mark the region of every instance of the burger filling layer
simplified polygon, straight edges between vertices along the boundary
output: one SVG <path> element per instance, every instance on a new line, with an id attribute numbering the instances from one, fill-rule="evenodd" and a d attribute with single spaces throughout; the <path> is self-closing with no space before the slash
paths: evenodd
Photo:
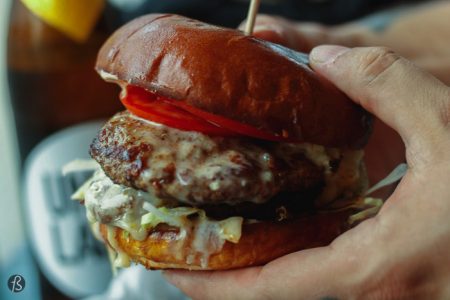
<path id="1" fill-rule="evenodd" d="M 226 241 L 237 243 L 241 236 L 242 223 L 269 219 L 273 221 L 290 218 L 309 210 L 317 210 L 337 201 L 357 196 L 364 189 L 365 175 L 362 165 L 362 151 L 343 151 L 310 144 L 295 144 L 264 142 L 248 139 L 212 137 L 200 133 L 183 131 L 150 122 L 134 116 L 127 112 L 122 112 L 113 117 L 103 128 L 91 146 L 91 155 L 99 164 L 99 168 L 92 177 L 73 197 L 84 201 L 89 221 L 96 227 L 100 223 L 124 229 L 134 240 L 145 240 L 151 230 L 162 224 L 178 228 L 179 239 L 189 243 L 185 248 L 190 249 L 187 257 L 201 257 L 202 266 L 206 268 L 209 255 L 219 252 Z M 110 246 L 117 252 L 121 253 L 111 234 Z M 126 260 L 119 254 L 117 261 L 126 265 Z"/>
<path id="2" fill-rule="evenodd" d="M 314 190 L 319 191 L 326 183 L 328 175 L 336 172 L 344 157 L 355 160 L 348 175 L 343 180 L 352 184 L 358 180 L 358 173 L 362 152 L 358 151 L 350 151 L 343 153 L 337 149 L 327 149 L 323 147 L 309 144 L 294 144 L 267 142 L 245 138 L 212 137 L 197 132 L 183 131 L 154 123 L 138 118 L 127 112 L 123 112 L 114 116 L 103 128 L 91 146 L 91 155 L 102 167 L 105 172 L 114 182 L 148 192 L 154 197 L 169 202 L 179 202 L 194 206 L 226 203 L 230 205 L 247 202 L 258 204 L 267 202 L 282 192 L 296 193 Z M 347 185 L 343 190 L 349 190 Z"/>
<path id="3" fill-rule="evenodd" d="M 236 243 L 240 240 L 243 217 L 231 217 L 221 220 L 213 220 L 207 217 L 204 210 L 192 207 L 176 207 L 170 208 L 163 205 L 159 200 L 152 197 L 149 193 L 140 191 L 126 186 L 115 184 L 107 177 L 100 167 L 89 180 L 74 194 L 72 198 L 83 201 L 86 207 L 88 220 L 96 232 L 100 223 L 109 225 L 109 231 L 114 227 L 122 228 L 135 240 L 144 240 L 154 228 L 161 224 L 168 225 L 177 229 L 184 249 L 190 249 L 188 256 L 196 257 L 200 253 L 202 264 L 207 264 L 209 255 L 218 252 L 226 241 Z M 130 262 L 117 246 L 111 233 L 108 233 L 108 243 L 118 254 L 114 263 L 119 266 L 126 266 Z"/>

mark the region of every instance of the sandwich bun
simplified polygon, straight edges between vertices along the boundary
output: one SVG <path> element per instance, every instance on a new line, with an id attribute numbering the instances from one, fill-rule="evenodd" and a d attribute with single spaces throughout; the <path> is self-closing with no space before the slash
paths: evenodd
<path id="1" fill-rule="evenodd" d="M 98 54 L 96 69 L 105 79 L 121 84 L 132 84 L 164 96 L 184 102 L 196 108 L 256 127 L 273 134 L 329 147 L 350 148 L 361 148 L 367 141 L 370 134 L 371 122 L 370 115 L 335 87 L 312 71 L 307 64 L 307 58 L 291 50 L 244 34 L 240 31 L 218 27 L 177 15 L 163 14 L 151 14 L 137 18 L 116 31 L 105 43 Z"/>

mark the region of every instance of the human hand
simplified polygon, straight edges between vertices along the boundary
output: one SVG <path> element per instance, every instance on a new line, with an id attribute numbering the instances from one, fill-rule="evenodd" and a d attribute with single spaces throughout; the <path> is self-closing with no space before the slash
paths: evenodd
<path id="1" fill-rule="evenodd" d="M 406 147 L 406 158 L 410 169 L 376 217 L 365 221 L 336 239 L 329 246 L 301 251 L 287 255 L 262 266 L 228 271 L 212 272 L 167 271 L 164 276 L 193 299 L 350 299 L 354 298 L 373 299 L 450 299 L 450 101 L 450 89 L 432 76 L 416 68 L 413 64 L 391 52 L 381 48 L 359 48 L 351 49 L 333 46 L 315 48 L 311 54 L 311 66 L 345 92 L 357 103 L 361 105 L 399 133 Z"/>
<path id="2" fill-rule="evenodd" d="M 433 3 L 400 15 L 391 22 L 383 31 L 376 32 L 358 22 L 351 22 L 336 26 L 327 26 L 316 23 L 296 22 L 278 16 L 258 15 L 255 23 L 254 36 L 295 49 L 299 51 L 308 52 L 314 47 L 324 44 L 333 44 L 351 47 L 374 46 L 386 46 L 394 50 L 403 56 L 411 60 L 417 65 L 429 72 L 446 84 L 450 86 L 450 54 L 449 50 L 450 33 L 448 29 L 450 25 L 450 3 L 446 1 L 437 1 Z M 245 21 L 239 26 L 242 30 L 245 26 Z"/>
<path id="3" fill-rule="evenodd" d="M 295 22 L 282 17 L 270 15 L 260 14 L 256 17 L 253 36 L 276 43 L 303 52 L 309 52 L 316 46 L 324 44 L 333 44 L 342 45 L 350 47 L 368 45 L 374 36 L 376 34 L 366 27 L 351 23 L 339 26 L 328 26 L 317 23 L 309 22 Z M 246 23 L 246 19 L 240 24 L 239 29 L 244 30 Z"/>
<path id="4" fill-rule="evenodd" d="M 291 21 L 282 17 L 266 15 L 258 15 L 255 22 L 255 26 L 253 35 L 259 38 L 283 45 L 287 47 L 301 51 L 308 52 L 314 47 L 323 44 L 336 44 L 348 46 L 359 46 L 371 43 L 373 35 L 367 28 L 357 25 L 350 24 L 337 27 L 329 27 L 316 23 L 300 23 Z M 404 152 L 404 146 L 399 135 L 387 125 L 375 118 L 373 133 L 370 141 L 366 148 L 366 152 L 365 159 L 369 177 L 369 183 L 374 184 L 381 180 L 393 169 L 400 163 L 405 161 Z M 376 193 L 375 196 L 386 198 L 392 191 L 391 187 L 386 187 Z M 246 20 L 239 27 L 244 30 Z"/>

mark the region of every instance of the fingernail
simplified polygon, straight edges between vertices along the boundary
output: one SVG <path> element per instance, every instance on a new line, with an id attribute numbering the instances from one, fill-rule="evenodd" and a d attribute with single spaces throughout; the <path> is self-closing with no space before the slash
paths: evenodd
<path id="1" fill-rule="evenodd" d="M 262 35 L 267 34 L 271 34 L 271 35 L 275 34 L 281 36 L 282 32 L 282 31 L 280 28 L 280 27 L 272 25 L 258 25 L 254 27 L 253 33 Z"/>
<path id="2" fill-rule="evenodd" d="M 265 31 L 270 30 L 270 27 L 266 25 L 256 25 L 253 30 L 254 32 L 261 31 Z"/>
<path id="3" fill-rule="evenodd" d="M 336 59 L 338 57 L 346 52 L 350 50 L 351 49 L 346 47 L 340 46 L 328 45 L 325 45 L 316 47 L 311 51 L 310 56 L 310 60 L 315 63 L 322 64 L 326 64 L 334 62 Z"/>

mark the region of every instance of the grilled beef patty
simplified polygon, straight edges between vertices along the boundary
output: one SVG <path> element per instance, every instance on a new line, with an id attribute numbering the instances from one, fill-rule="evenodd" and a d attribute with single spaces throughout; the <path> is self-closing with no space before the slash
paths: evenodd
<path id="1" fill-rule="evenodd" d="M 92 143 L 90 151 L 92 157 L 100 164 L 107 176 L 116 183 L 149 192 L 153 196 L 164 200 L 175 201 L 196 206 L 220 204 L 224 203 L 234 205 L 245 202 L 264 203 L 282 192 L 294 193 L 298 195 L 319 189 L 324 183 L 324 173 L 329 161 L 322 165 L 315 152 L 319 152 L 323 156 L 323 149 L 313 149 L 311 145 L 305 144 L 298 145 L 256 141 L 248 138 L 212 137 L 197 132 L 183 131 L 143 120 L 127 112 L 120 112 L 107 122 Z"/>

